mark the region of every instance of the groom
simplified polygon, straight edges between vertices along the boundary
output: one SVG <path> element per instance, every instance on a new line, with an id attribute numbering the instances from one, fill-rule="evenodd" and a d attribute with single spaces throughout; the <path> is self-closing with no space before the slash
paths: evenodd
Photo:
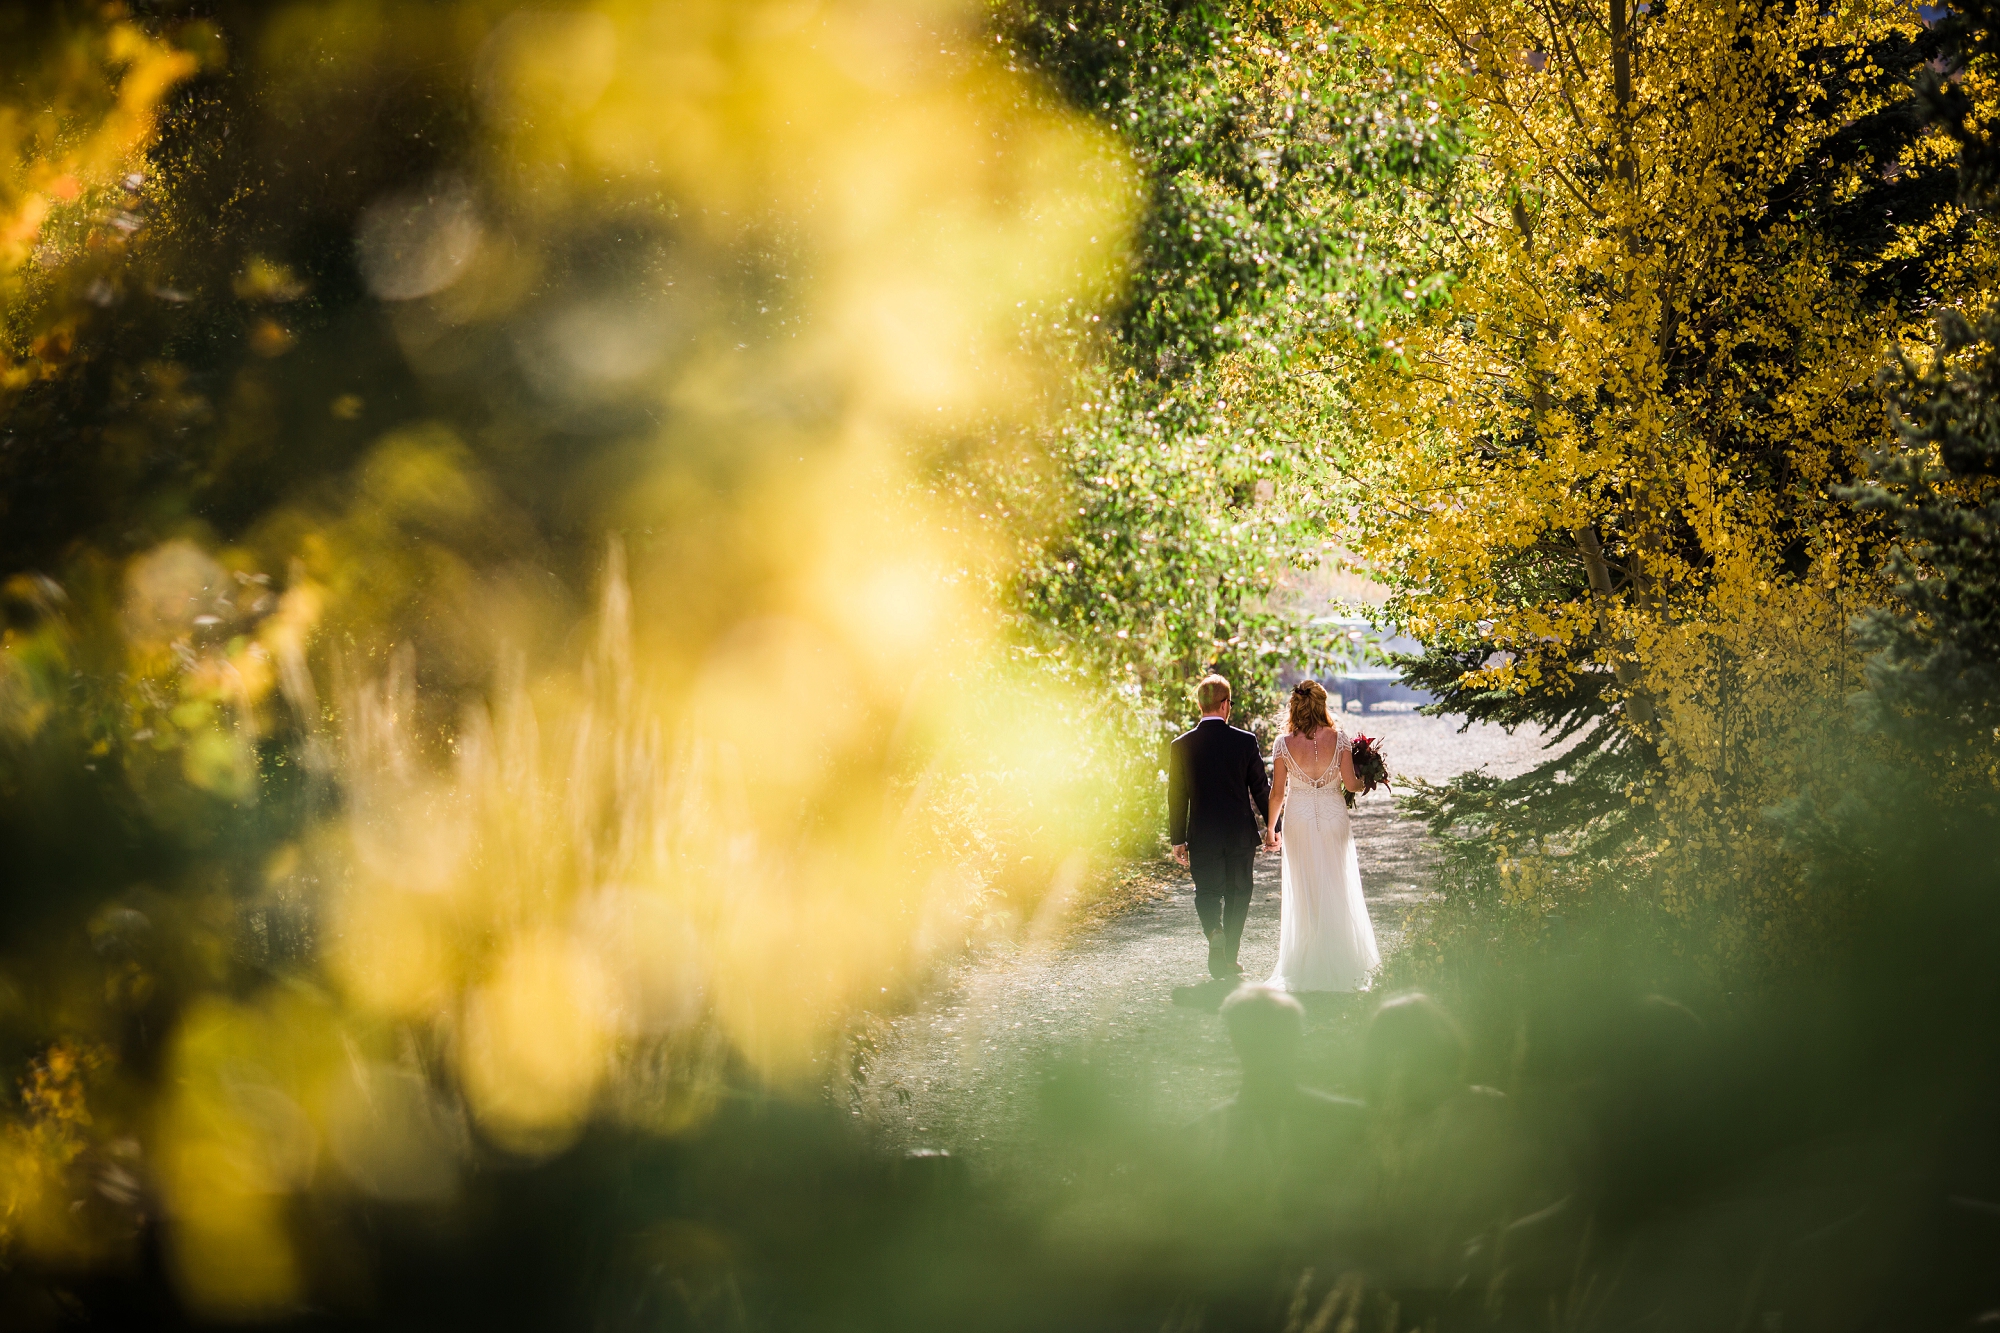
<path id="1" fill-rule="evenodd" d="M 1210 975 L 1220 979 L 1242 974 L 1237 955 L 1251 896 L 1253 859 L 1260 842 L 1259 816 L 1268 810 L 1270 782 L 1256 739 L 1250 732 L 1229 726 L 1230 686 L 1222 676 L 1211 674 L 1198 683 L 1197 697 L 1203 715 L 1195 727 L 1172 742 L 1169 763 L 1169 826 L 1174 859 L 1192 870 L 1197 913 L 1208 942 Z"/>

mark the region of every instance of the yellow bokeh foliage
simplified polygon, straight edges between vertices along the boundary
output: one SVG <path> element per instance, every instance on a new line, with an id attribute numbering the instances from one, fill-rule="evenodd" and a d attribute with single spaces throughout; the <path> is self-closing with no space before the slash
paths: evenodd
<path id="1" fill-rule="evenodd" d="M 90 1143 L 92 1122 L 86 1079 L 107 1061 L 106 1050 L 70 1042 L 56 1042 L 32 1064 L 19 1090 L 23 1117 L 0 1125 L 0 1256 L 17 1247 L 35 1255 L 83 1264 L 100 1256 L 104 1245 L 74 1206 L 71 1170 Z"/>
<path id="2" fill-rule="evenodd" d="M 160 37 L 115 4 L 84 20 L 59 24 L 49 39 L 9 53 L 10 88 L 0 104 L 0 325 L 0 394 L 18 390 L 61 369 L 74 334 L 63 310 L 50 308 L 43 299 L 77 261 L 123 243 L 116 213 L 123 200 L 143 188 L 144 152 L 151 145 L 162 101 L 201 67 L 201 59 L 188 45 Z"/>
<path id="3" fill-rule="evenodd" d="M 183 890 L 253 941 L 309 936 L 259 987 L 202 990 L 181 1012 L 158 1102 L 141 1115 L 181 1288 L 197 1310 L 247 1318 L 293 1307 L 314 1281 L 292 1196 L 317 1190 L 448 1200 L 472 1151 L 546 1155 L 607 1114 L 672 1131 L 707 1114 L 725 1071 L 792 1088 L 835 1077 L 850 1016 L 979 938 L 1019 926 L 1120 831 L 1095 826 L 1061 686 L 1009 654 L 991 592 L 1008 543 L 998 521 L 927 483 L 942 461 L 1031 421 L 1068 372 L 1024 333 L 1027 313 L 1115 289 L 1136 197 L 1132 170 L 1113 145 L 980 47 L 977 11 L 954 5 L 615 1 L 539 12 L 474 3 L 411 8 L 342 0 L 274 9 L 259 44 L 228 59 L 307 159 L 322 102 L 403 77 L 460 78 L 476 132 L 447 170 L 367 202 L 353 231 L 357 268 L 412 375 L 444 382 L 480 347 L 560 415 L 627 410 L 614 484 L 558 457 L 553 480 L 506 470 L 541 442 L 509 412 L 416 415 L 382 428 L 348 469 L 287 492 L 224 540 L 196 521 L 131 558 L 79 557 L 95 581 L 59 590 L 0 656 L 0 722 L 24 736 L 52 736 L 70 670 L 91 653 L 118 706 L 78 727 L 152 820 L 193 848 Z M 227 291 L 248 309 L 251 368 L 216 406 L 216 472 L 277 445 L 279 367 L 301 336 L 275 312 L 314 297 L 300 270 L 258 251 L 234 261 Z M 212 833 L 283 787 L 303 823 L 253 871 Z M 607 222 L 650 239 L 617 280 L 562 282 L 563 267 Z M 579 570 L 534 523 L 521 490 L 561 483 L 588 558 Z M 370 420 L 372 393 L 295 386 L 322 421 Z M 141 46 L 151 98 L 184 66 L 163 47 Z M 159 234 L 185 236 L 170 171 L 157 185 Z M 162 363 L 139 376 L 158 396 L 187 392 L 184 372 Z"/>

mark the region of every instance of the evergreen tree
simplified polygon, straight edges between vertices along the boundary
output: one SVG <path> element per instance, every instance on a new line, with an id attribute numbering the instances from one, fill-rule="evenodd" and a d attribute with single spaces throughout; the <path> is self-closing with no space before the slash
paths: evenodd
<path id="1" fill-rule="evenodd" d="M 1924 365 L 1900 354 L 1884 375 L 1896 426 L 1896 444 L 1874 458 L 1871 477 L 1850 492 L 1859 508 L 1893 519 L 1902 542 L 1890 559 L 1897 604 L 1872 611 L 1864 623 L 1864 642 L 1877 650 L 1867 669 L 1878 721 L 1919 741 L 1919 754 L 1940 746 L 1943 768 L 1982 786 L 1995 781 L 1995 727 L 2000 724 L 2000 317 L 1989 289 L 1978 294 L 1967 312 L 1947 308 L 1937 316 L 1937 345 Z M 1958 148 L 1957 179 L 1960 205 L 1986 228 L 2000 189 L 2000 144 L 1972 91 L 1991 79 L 2000 60 L 2000 10 L 1985 2 L 1956 7 L 1936 28 L 1943 53 L 1917 76 L 1917 97 L 1925 122 L 1942 128 Z"/>

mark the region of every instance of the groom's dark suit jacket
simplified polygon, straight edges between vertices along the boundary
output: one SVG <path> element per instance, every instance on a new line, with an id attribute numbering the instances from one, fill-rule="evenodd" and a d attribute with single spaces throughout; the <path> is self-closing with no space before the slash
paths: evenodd
<path id="1" fill-rule="evenodd" d="M 1270 783 L 1255 736 L 1218 718 L 1207 718 L 1172 742 L 1169 759 L 1169 828 L 1171 844 L 1218 851 L 1244 851 L 1254 849 L 1261 840 L 1259 814 L 1268 810 Z"/>

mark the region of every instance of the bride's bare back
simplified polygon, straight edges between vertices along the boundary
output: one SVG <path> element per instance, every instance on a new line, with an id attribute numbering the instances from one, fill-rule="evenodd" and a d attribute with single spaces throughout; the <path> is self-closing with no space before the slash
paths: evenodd
<path id="1" fill-rule="evenodd" d="M 1338 764 L 1340 747 L 1337 729 L 1333 727 L 1321 727 L 1309 735 L 1297 732 L 1287 735 L 1283 757 L 1298 768 L 1302 776 L 1316 782 L 1322 779 L 1334 764 Z"/>

